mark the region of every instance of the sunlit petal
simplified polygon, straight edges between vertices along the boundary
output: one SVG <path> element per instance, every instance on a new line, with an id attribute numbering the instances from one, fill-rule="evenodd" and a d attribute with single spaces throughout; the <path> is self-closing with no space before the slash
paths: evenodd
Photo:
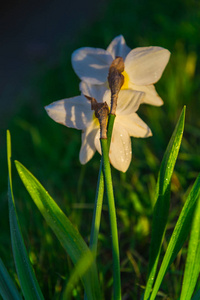
<path id="1" fill-rule="evenodd" d="M 91 125 L 82 133 L 82 143 L 79 155 L 79 159 L 81 163 L 82 164 L 86 164 L 93 156 L 96 151 L 95 142 L 94 144 L 95 139 L 99 132 L 99 128 L 96 125 L 94 121 L 93 121 Z"/>
<path id="2" fill-rule="evenodd" d="M 95 85 L 91 84 L 81 81 L 79 88 L 82 93 L 83 94 L 88 96 L 93 97 L 99 102 L 103 102 L 103 98 L 105 93 L 108 89 L 106 84 Z"/>
<path id="3" fill-rule="evenodd" d="M 127 55 L 131 50 L 126 44 L 124 37 L 121 35 L 120 35 L 115 38 L 114 38 L 108 47 L 107 50 L 112 56 L 114 60 L 116 57 L 117 56 L 123 57 L 124 61 Z"/>
<path id="4" fill-rule="evenodd" d="M 128 115 L 121 115 L 116 117 L 117 122 L 123 126 L 127 131 L 130 136 L 137 137 L 145 138 L 151 136 L 152 136 L 152 134 L 151 130 L 145 122 L 143 122 L 141 118 L 135 113 Z"/>
<path id="5" fill-rule="evenodd" d="M 121 90 L 119 93 L 117 102 L 117 106 L 116 115 L 124 115 L 133 113 L 137 111 L 141 102 L 143 97 L 143 93 L 137 91 L 131 90 Z"/>
<path id="6" fill-rule="evenodd" d="M 168 50 L 161 47 L 141 47 L 132 50 L 127 56 L 125 62 L 125 70 L 128 74 L 131 82 L 137 85 L 148 85 L 157 82 L 160 78 L 169 60 L 170 54 Z"/>
<path id="7" fill-rule="evenodd" d="M 114 127 L 111 142 L 109 156 L 111 164 L 117 169 L 123 172 L 126 172 L 130 164 L 132 158 L 131 141 L 130 137 L 127 131 L 121 124 L 116 121 L 114 124 Z"/>
<path id="8" fill-rule="evenodd" d="M 163 101 L 159 96 L 157 93 L 155 88 L 154 85 L 146 85 L 148 86 L 137 85 L 130 83 L 129 86 L 131 89 L 139 91 L 144 92 L 144 96 L 141 102 L 142 103 L 151 104 L 149 105 L 159 106 L 163 105 Z"/>
<path id="9" fill-rule="evenodd" d="M 105 82 L 106 82 L 110 64 L 111 64 L 113 59 L 111 54 L 107 51 L 102 49 L 85 47 L 86 48 L 81 48 L 73 52 L 72 57 L 72 65 L 74 69 L 74 70 L 81 80 L 85 81 L 91 84 L 101 84 Z"/>
<path id="10" fill-rule="evenodd" d="M 94 142 L 95 144 L 96 149 L 101 155 L 102 152 L 101 151 L 100 136 L 100 128 L 99 131 L 97 135 L 96 134 Z"/>
<path id="11" fill-rule="evenodd" d="M 78 97 L 69 98 L 54 102 L 47 106 L 45 108 L 48 114 L 55 122 L 60 123 L 68 127 L 79 129 L 84 129 L 88 126 L 89 126 L 91 122 L 93 117 L 93 113 L 91 110 L 91 105 L 89 101 L 83 96 L 76 96 Z"/>
<path id="12" fill-rule="evenodd" d="M 116 121 L 114 125 L 111 142 L 109 154 L 110 161 L 114 168 L 118 169 L 119 171 L 126 172 L 130 164 L 132 156 L 131 144 L 131 140 L 129 135 L 125 128 L 119 123 Z M 101 147 L 99 138 L 100 136 L 100 132 L 99 135 L 96 135 L 95 140 L 95 146 L 98 152 L 101 154 Z"/>

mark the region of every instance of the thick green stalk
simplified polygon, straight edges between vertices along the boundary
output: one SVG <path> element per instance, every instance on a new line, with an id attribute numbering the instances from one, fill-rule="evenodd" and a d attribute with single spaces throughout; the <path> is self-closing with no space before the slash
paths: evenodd
<path id="1" fill-rule="evenodd" d="M 95 256 L 97 252 L 97 250 L 98 236 L 99 232 L 101 216 L 103 200 L 104 190 L 103 166 L 103 160 L 101 159 L 100 167 L 99 171 L 97 187 L 96 191 L 95 202 L 94 210 L 93 215 L 92 225 L 90 239 L 90 243 L 89 247 L 93 252 Z M 108 149 L 110 146 L 114 122 L 116 116 L 111 114 L 109 116 L 108 125 L 107 138 L 108 136 L 107 142 L 108 140 Z M 87 297 L 85 293 L 84 300 L 87 300 Z"/>
<path id="2" fill-rule="evenodd" d="M 107 139 L 101 139 L 102 158 L 103 162 L 103 167 L 105 183 L 108 202 L 109 213 L 110 219 L 111 232 L 112 242 L 113 264 L 113 274 L 114 296 L 114 300 L 120 300 L 121 298 L 121 288 L 120 267 L 119 248 L 118 237 L 117 224 L 114 197 L 110 166 L 108 150 L 108 144 Z"/>

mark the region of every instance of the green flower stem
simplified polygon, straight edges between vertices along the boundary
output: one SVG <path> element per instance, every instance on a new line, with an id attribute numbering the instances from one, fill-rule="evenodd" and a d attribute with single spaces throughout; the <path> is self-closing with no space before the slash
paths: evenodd
<path id="1" fill-rule="evenodd" d="M 103 162 L 101 158 L 100 168 L 99 171 L 97 187 L 95 201 L 95 205 L 94 209 L 92 225 L 90 239 L 90 249 L 93 250 L 95 255 L 96 255 L 97 249 L 98 237 L 100 225 L 101 214 L 103 201 L 104 190 L 104 186 L 103 169 L 102 171 Z M 109 149 L 110 145 L 111 139 L 114 122 L 116 116 L 111 114 L 109 116 L 108 125 L 108 129 L 107 133 L 108 139 L 107 138 L 108 147 Z"/>
<path id="2" fill-rule="evenodd" d="M 98 178 L 97 189 L 96 191 L 95 204 L 93 215 L 92 225 L 90 239 L 90 244 L 89 246 L 90 248 L 93 252 L 96 257 L 97 249 L 98 237 L 100 225 L 101 215 L 103 201 L 104 189 L 104 181 L 102 167 L 102 160 L 101 160 Z"/>
<path id="3" fill-rule="evenodd" d="M 95 205 L 93 215 L 92 225 L 90 239 L 90 243 L 89 247 L 93 252 L 96 257 L 97 249 L 98 237 L 100 225 L 101 216 L 103 200 L 104 191 L 104 187 L 103 169 L 103 160 L 101 159 L 100 167 L 99 171 L 97 187 L 96 192 L 95 201 Z M 115 119 L 115 115 L 110 114 L 109 117 L 108 124 L 107 139 L 108 147 L 110 147 L 111 138 Z M 84 299 L 84 300 L 88 300 L 85 292 Z"/>
<path id="4" fill-rule="evenodd" d="M 116 115 L 110 114 L 109 117 L 108 123 L 107 138 L 108 150 L 110 147 L 111 140 L 113 128 Z"/>
<path id="5" fill-rule="evenodd" d="M 111 173 L 108 150 L 108 144 L 107 139 L 101 139 L 102 158 L 103 162 L 103 167 L 105 183 L 108 202 L 109 213 L 110 219 L 111 233 L 112 241 L 113 263 L 113 273 L 114 295 L 114 300 L 120 300 L 121 298 L 121 289 L 120 268 L 119 247 L 118 238 L 117 225 L 116 214 L 114 198 L 113 187 L 112 182 Z"/>

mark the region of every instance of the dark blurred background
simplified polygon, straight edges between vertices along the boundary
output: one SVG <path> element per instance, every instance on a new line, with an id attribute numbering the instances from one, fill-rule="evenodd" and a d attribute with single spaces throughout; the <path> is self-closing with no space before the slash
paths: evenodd
<path id="1" fill-rule="evenodd" d="M 24 1 L 2 1 L 0 5 L 0 34 L 1 38 L 0 55 L 0 99 L 1 103 L 0 118 L 0 123 L 1 129 L 7 129 L 8 119 L 16 106 L 20 104 L 20 97 L 21 93 L 26 93 L 33 73 L 36 72 L 39 63 L 51 62 L 55 62 L 60 52 L 64 42 L 71 44 L 75 36 L 77 37 L 79 31 L 84 27 L 90 26 L 102 9 L 105 1 L 96 2 L 91 0 L 83 1 L 49 0 L 37 1 Z"/>

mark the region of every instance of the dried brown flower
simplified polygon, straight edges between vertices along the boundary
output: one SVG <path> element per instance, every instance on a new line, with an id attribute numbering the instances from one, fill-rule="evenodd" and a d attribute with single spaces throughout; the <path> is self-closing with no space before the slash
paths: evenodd
<path id="1" fill-rule="evenodd" d="M 100 126 L 100 138 L 103 139 L 107 139 L 107 120 L 109 112 L 109 108 L 106 102 L 100 103 L 97 102 L 95 98 L 91 97 L 85 95 L 85 96 L 91 103 L 91 109 L 95 111 L 95 115 L 97 119 L 98 118 Z"/>
<path id="2" fill-rule="evenodd" d="M 117 101 L 118 95 L 120 90 L 123 85 L 124 81 L 124 76 L 121 74 L 124 70 L 124 62 L 122 57 L 117 57 L 117 58 L 113 60 L 112 64 L 111 64 L 109 69 L 108 80 L 109 86 L 111 90 L 111 114 L 115 114 L 116 113 Z"/>

